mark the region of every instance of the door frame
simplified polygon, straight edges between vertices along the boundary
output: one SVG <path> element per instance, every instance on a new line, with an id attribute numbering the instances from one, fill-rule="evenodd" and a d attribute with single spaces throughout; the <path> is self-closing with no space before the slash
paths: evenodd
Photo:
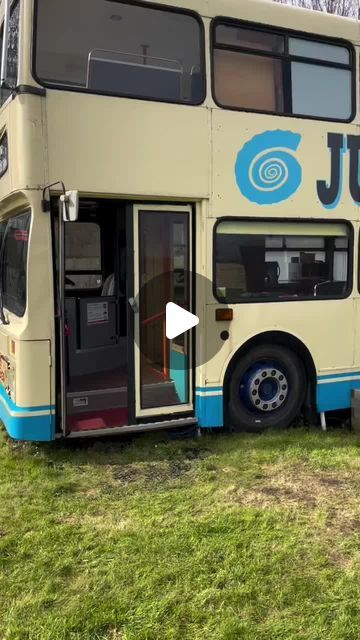
<path id="1" fill-rule="evenodd" d="M 59 197 L 58 206 L 58 220 L 54 222 L 58 224 L 58 271 L 57 294 L 57 312 L 59 343 L 60 367 L 59 375 L 60 381 L 60 425 L 63 436 L 67 436 L 70 431 L 67 418 L 67 353 L 66 355 L 65 303 L 65 222 L 63 218 L 60 199 Z"/>
<path id="2" fill-rule="evenodd" d="M 139 341 L 140 335 L 140 312 L 134 312 L 128 304 L 130 315 L 128 324 L 129 364 L 129 383 L 132 377 L 131 391 L 128 384 L 128 403 L 130 412 L 130 402 L 133 408 L 135 421 L 141 419 L 148 418 L 152 419 L 161 415 L 173 415 L 194 412 L 194 395 L 193 382 L 195 333 L 193 328 L 189 333 L 188 355 L 189 361 L 188 390 L 188 402 L 183 404 L 161 406 L 152 408 L 141 408 L 140 400 L 141 388 L 140 355 Z M 128 297 L 137 298 L 139 291 L 140 267 L 139 220 L 140 212 L 162 213 L 166 212 L 183 213 L 188 214 L 188 235 L 189 245 L 188 250 L 189 270 L 192 274 L 193 256 L 193 207 L 189 204 L 141 204 L 133 203 L 130 208 L 132 213 L 132 220 L 127 220 L 129 231 L 133 236 L 126 239 L 133 242 L 128 244 L 128 254 L 130 263 L 129 251 L 131 251 L 131 264 L 128 272 L 129 292 Z M 189 288 L 190 312 L 194 312 L 194 298 L 193 293 L 194 287 L 193 278 L 189 278 Z"/>

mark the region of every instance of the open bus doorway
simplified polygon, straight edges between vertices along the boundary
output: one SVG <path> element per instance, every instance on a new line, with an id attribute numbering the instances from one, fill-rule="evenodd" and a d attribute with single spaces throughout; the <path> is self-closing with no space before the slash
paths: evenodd
<path id="1" fill-rule="evenodd" d="M 128 425 L 128 384 L 126 258 L 126 216 L 125 207 L 116 201 L 82 199 L 80 205 L 78 221 L 65 224 L 65 342 L 67 393 L 66 402 L 68 431 L 72 432 Z"/>
<path id="2" fill-rule="evenodd" d="M 181 416 L 193 414 L 190 335 L 167 342 L 165 334 L 165 308 L 168 301 L 176 302 L 191 310 L 191 284 L 185 274 L 189 274 L 191 207 L 135 205 L 120 200 L 81 198 L 77 222 L 55 221 L 55 229 L 60 222 L 63 241 L 62 264 L 63 277 L 59 277 L 59 262 L 57 258 L 58 282 L 64 293 L 61 304 L 63 319 L 58 322 L 58 336 L 63 346 L 63 357 L 58 374 L 60 385 L 59 413 L 65 435 L 89 435 L 117 428 L 131 430 L 165 425 L 165 421 L 179 423 Z M 59 247 L 58 236 L 54 244 Z"/>

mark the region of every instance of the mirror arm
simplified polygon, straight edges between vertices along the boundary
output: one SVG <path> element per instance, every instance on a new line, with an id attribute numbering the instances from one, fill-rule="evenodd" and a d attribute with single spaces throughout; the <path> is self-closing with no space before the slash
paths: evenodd
<path id="1" fill-rule="evenodd" d="M 65 222 L 70 222 L 77 219 L 79 207 L 79 192 L 76 190 L 66 191 L 64 183 L 61 181 L 57 181 L 47 185 L 43 188 L 41 206 L 43 212 L 51 212 L 51 187 L 58 185 L 60 185 L 62 192 L 59 198 L 59 202 L 61 205 L 60 211 L 61 211 Z M 48 191 L 49 193 L 48 197 L 46 197 Z"/>
<path id="2" fill-rule="evenodd" d="M 64 181 L 58 181 L 48 184 L 43 188 L 42 199 L 41 203 L 43 212 L 50 212 L 50 199 L 46 200 L 46 192 L 49 191 L 49 196 L 51 187 L 53 187 L 57 185 L 60 185 L 64 196 L 65 196 L 66 192 L 65 186 L 63 182 Z"/>

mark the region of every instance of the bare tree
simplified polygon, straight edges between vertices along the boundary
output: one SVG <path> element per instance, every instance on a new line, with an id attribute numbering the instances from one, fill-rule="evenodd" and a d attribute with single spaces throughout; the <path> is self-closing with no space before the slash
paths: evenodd
<path id="1" fill-rule="evenodd" d="M 350 17 L 360 19 L 360 8 L 359 6 L 360 0 L 275 0 L 275 2 L 311 9 L 347 17 Z"/>

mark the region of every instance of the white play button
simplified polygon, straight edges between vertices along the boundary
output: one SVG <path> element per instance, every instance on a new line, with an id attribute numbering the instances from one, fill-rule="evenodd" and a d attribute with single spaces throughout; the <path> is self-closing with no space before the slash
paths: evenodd
<path id="1" fill-rule="evenodd" d="M 191 329 L 199 323 L 199 318 L 195 315 L 187 311 L 176 304 L 171 302 L 166 304 L 166 336 L 168 339 L 172 339 Z"/>

